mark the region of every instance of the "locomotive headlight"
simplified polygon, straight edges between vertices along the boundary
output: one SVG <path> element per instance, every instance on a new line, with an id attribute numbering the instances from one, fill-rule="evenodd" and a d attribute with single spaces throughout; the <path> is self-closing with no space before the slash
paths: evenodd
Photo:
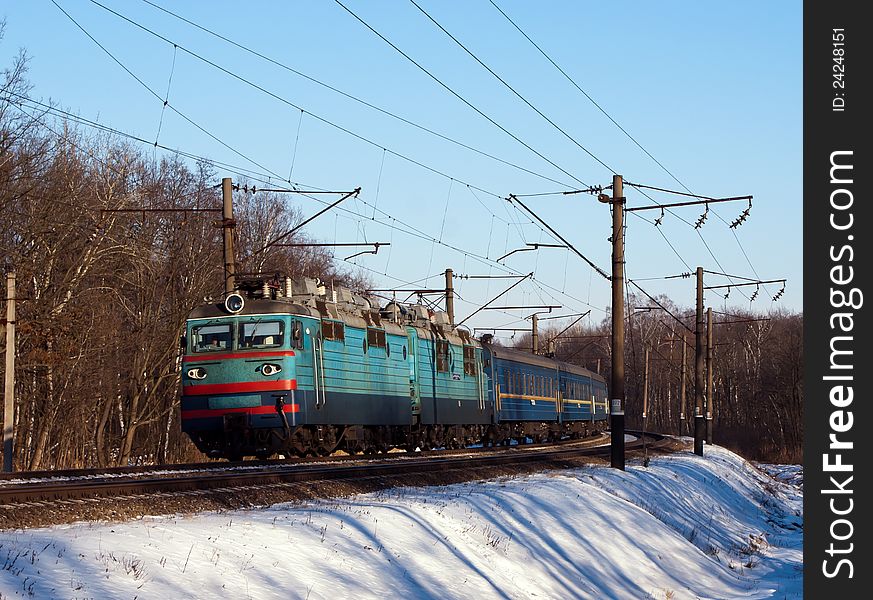
<path id="1" fill-rule="evenodd" d="M 187 376 L 192 379 L 199 380 L 204 380 L 207 376 L 207 372 L 205 368 L 199 367 L 195 367 L 187 370 Z"/>
<path id="2" fill-rule="evenodd" d="M 282 371 L 281 366 L 279 365 L 267 363 L 267 364 L 262 365 L 261 370 L 262 375 L 267 376 L 272 376 Z"/>
<path id="3" fill-rule="evenodd" d="M 245 303 L 243 298 L 239 293 L 233 293 L 228 295 L 225 301 L 224 305 L 227 311 L 234 314 L 239 313 L 243 308 Z"/>

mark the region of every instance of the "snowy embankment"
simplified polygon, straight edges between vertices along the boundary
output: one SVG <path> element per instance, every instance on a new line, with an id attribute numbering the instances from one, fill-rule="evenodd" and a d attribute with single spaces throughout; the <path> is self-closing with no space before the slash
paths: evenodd
<path id="1" fill-rule="evenodd" d="M 441 598 L 798 598 L 802 590 L 802 505 L 800 488 L 767 476 L 736 455 L 717 447 L 707 447 L 705 459 L 686 453 L 655 457 L 647 468 L 629 463 L 626 473 L 600 467 L 430 488 L 401 488 L 343 499 L 194 516 L 154 517 L 121 524 L 80 524 L 46 529 L 0 532 L 0 598 L 31 596 L 37 598 Z"/>

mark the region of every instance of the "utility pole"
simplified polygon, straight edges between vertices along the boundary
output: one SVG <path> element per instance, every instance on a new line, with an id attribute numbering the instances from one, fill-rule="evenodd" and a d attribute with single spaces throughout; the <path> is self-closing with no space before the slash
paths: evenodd
<path id="1" fill-rule="evenodd" d="M 697 285 L 696 304 L 695 349 L 695 367 L 694 371 L 695 383 L 694 448 L 695 455 L 703 456 L 703 447 L 705 432 L 705 418 L 703 414 L 704 376 L 703 329 L 704 325 L 703 306 L 703 267 L 697 267 L 696 272 Z"/>
<path id="2" fill-rule="evenodd" d="M 625 199 L 623 195 L 623 180 L 621 175 L 613 175 L 613 195 L 611 199 L 603 195 L 598 198 L 602 201 L 611 202 L 613 211 L 612 240 L 613 247 L 612 258 L 612 356 L 610 424 L 611 434 L 611 467 L 625 470 L 625 419 L 624 412 L 625 390 L 624 337 L 624 264 L 623 219 Z"/>
<path id="3" fill-rule="evenodd" d="M 706 371 L 707 375 L 706 400 L 706 440 L 707 444 L 712 444 L 713 426 L 713 409 L 714 401 L 713 378 L 713 324 L 712 311 L 711 307 L 707 309 L 707 329 L 706 352 Z"/>
<path id="4" fill-rule="evenodd" d="M 225 281 L 225 291 L 228 295 L 233 292 L 235 288 L 235 258 L 233 244 L 233 229 L 236 225 L 233 216 L 233 210 L 232 195 L 233 191 L 231 178 L 222 178 L 223 212 L 222 216 L 223 242 L 224 273 Z"/>
<path id="5" fill-rule="evenodd" d="M 538 318 L 536 314 L 531 315 L 532 329 L 532 353 L 536 355 L 538 352 Z"/>
<path id="6" fill-rule="evenodd" d="M 683 338 L 682 349 L 682 358 L 680 380 L 680 421 L 679 434 L 684 435 L 687 429 L 686 424 L 686 379 L 687 375 L 686 370 L 686 349 L 687 345 Z"/>
<path id="7" fill-rule="evenodd" d="M 15 284 L 16 276 L 14 271 L 8 271 L 7 280 L 6 304 L 7 308 L 6 323 L 5 372 L 4 393 L 3 455 L 4 457 L 3 472 L 13 472 L 14 435 L 15 381 L 14 377 L 15 369 L 15 308 Z"/>
<path id="8" fill-rule="evenodd" d="M 454 303 L 453 280 L 453 270 L 448 267 L 445 271 L 445 279 L 446 311 L 448 315 L 450 324 L 450 328 L 454 328 L 455 323 L 454 318 Z"/>
<path id="9" fill-rule="evenodd" d="M 649 349 L 647 346 L 645 350 L 644 367 L 643 403 L 642 415 L 643 431 L 647 431 L 647 426 L 648 392 L 649 364 Z"/>

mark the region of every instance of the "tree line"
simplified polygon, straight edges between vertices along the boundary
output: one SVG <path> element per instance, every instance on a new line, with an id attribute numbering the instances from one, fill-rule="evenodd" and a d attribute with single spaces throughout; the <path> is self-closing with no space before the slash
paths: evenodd
<path id="1" fill-rule="evenodd" d="M 802 455 L 803 425 L 803 323 L 801 314 L 772 307 L 766 311 L 730 309 L 730 315 L 715 314 L 713 330 L 713 382 L 711 394 L 713 405 L 713 442 L 730 447 L 753 459 L 781 462 L 800 462 Z M 667 310 L 630 311 L 625 327 L 625 363 L 626 425 L 630 428 L 693 436 L 694 396 L 695 308 L 678 306 L 663 295 L 658 300 Z M 553 327 L 538 332 L 540 348 L 553 352 L 556 358 L 599 372 L 609 381 L 611 376 L 611 321 L 608 315 L 601 323 L 572 327 L 555 339 L 561 328 Z M 682 348 L 685 344 L 686 379 L 685 420 L 681 421 Z M 524 334 L 514 343 L 518 348 L 531 348 L 530 334 Z M 648 305 L 647 299 L 630 296 L 628 306 Z M 643 424 L 644 391 L 647 417 Z M 648 374 L 645 366 L 648 349 Z"/>
<path id="2" fill-rule="evenodd" d="M 0 90 L 0 250 L 6 270 L 15 270 L 17 282 L 17 323 L 15 469 L 121 465 L 144 461 L 171 462 L 200 459 L 191 444 L 181 435 L 178 420 L 180 372 L 179 339 L 187 313 L 208 298 L 219 298 L 223 290 L 222 231 L 215 223 L 221 219 L 222 193 L 214 184 L 221 179 L 210 164 L 191 165 L 178 158 L 159 158 L 107 134 L 87 134 L 71 124 L 21 107 L 20 98 L 27 95 L 26 62 L 22 54 L 4 73 Z M 357 274 L 337 268 L 329 249 L 272 247 L 265 252 L 253 253 L 302 221 L 302 212 L 288 198 L 266 193 L 235 193 L 237 270 L 314 277 L 358 288 L 367 285 Z M 286 242 L 307 243 L 307 236 L 296 232 Z"/>

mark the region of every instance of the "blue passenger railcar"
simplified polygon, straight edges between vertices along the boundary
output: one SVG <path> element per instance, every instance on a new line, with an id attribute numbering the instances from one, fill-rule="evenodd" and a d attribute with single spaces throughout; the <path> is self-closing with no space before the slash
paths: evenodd
<path id="1" fill-rule="evenodd" d="M 587 369 L 549 358 L 484 343 L 484 361 L 487 366 L 489 396 L 495 404 L 498 423 L 511 429 L 513 438 L 527 437 L 556 439 L 565 435 L 586 435 L 605 428 L 606 410 L 605 379 Z"/>

